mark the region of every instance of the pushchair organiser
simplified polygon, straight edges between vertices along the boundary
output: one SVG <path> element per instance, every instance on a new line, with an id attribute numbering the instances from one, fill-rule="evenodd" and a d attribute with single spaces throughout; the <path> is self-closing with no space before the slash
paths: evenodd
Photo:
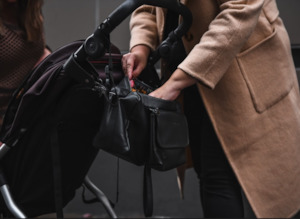
<path id="1" fill-rule="evenodd" d="M 184 35 L 190 27 L 192 22 L 192 16 L 189 10 L 177 0 L 126 0 L 109 15 L 99 26 L 69 58 L 65 63 L 62 63 L 62 68 L 57 68 L 61 71 L 68 72 L 68 75 L 73 79 L 82 84 L 83 80 L 87 79 L 93 88 L 96 84 L 101 86 L 101 81 L 97 72 L 88 59 L 91 58 L 99 58 L 103 56 L 107 50 L 109 51 L 111 43 L 110 44 L 109 34 L 126 18 L 137 8 L 145 4 L 165 8 L 177 13 L 183 17 L 183 22 L 173 31 L 169 35 L 149 57 L 148 64 L 153 65 L 161 58 L 165 58 L 169 56 L 171 52 L 171 46 L 174 43 Z M 7 128 L 4 129 L 5 133 L 0 140 L 4 143 L 0 147 L 0 161 L 2 161 L 6 153 L 17 145 L 20 138 L 22 137 L 23 133 L 20 129 L 19 125 L 13 126 L 6 124 Z M 11 213 L 18 218 L 23 218 L 27 216 L 17 207 L 9 190 L 8 183 L 4 178 L 4 174 L 0 170 L 0 190 L 6 205 Z M 113 211 L 107 203 L 107 199 L 105 198 L 99 198 L 102 203 L 111 217 L 116 217 Z M 99 196 L 105 196 L 95 189 L 91 189 Z M 26 112 L 23 116 L 23 118 L 32 116 Z M 91 185 L 87 177 L 85 181 L 86 185 Z M 13 119 L 20 117 L 17 111 Z M 43 66 L 43 61 L 42 63 L 38 66 Z M 11 122 L 9 119 L 6 123 Z M 51 54 L 47 59 L 51 58 Z"/>

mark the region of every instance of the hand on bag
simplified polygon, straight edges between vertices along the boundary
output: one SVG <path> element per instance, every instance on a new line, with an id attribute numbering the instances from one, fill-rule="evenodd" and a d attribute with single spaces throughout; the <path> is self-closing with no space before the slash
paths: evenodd
<path id="1" fill-rule="evenodd" d="M 122 65 L 125 75 L 127 75 L 131 83 L 131 86 L 133 86 L 133 79 L 138 77 L 139 75 L 145 67 L 146 66 L 148 57 L 150 52 L 150 48 L 146 46 L 142 45 L 138 45 L 132 49 L 130 53 L 125 54 L 122 59 Z"/>
<path id="2" fill-rule="evenodd" d="M 180 69 L 177 69 L 165 83 L 159 88 L 149 94 L 151 96 L 162 99 L 167 100 L 173 101 L 174 100 L 178 97 L 180 93 L 183 89 L 192 85 L 196 83 L 196 79 L 190 76 Z"/>

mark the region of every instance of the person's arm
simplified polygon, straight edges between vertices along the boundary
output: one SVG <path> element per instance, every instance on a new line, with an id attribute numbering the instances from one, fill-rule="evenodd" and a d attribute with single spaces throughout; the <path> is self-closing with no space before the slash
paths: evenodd
<path id="1" fill-rule="evenodd" d="M 143 5 L 134 11 L 131 17 L 130 24 L 131 35 L 130 46 L 130 52 L 124 55 L 122 61 L 122 66 L 125 73 L 129 78 L 131 80 L 139 75 L 145 67 L 147 63 L 148 57 L 151 51 L 151 50 L 155 50 L 158 41 L 157 32 L 156 16 L 155 11 L 155 7 L 146 5 Z"/>
<path id="2" fill-rule="evenodd" d="M 156 22 L 157 21 L 156 14 L 156 8 L 152 6 L 144 5 L 135 10 L 131 17 L 130 22 L 130 30 L 131 34 L 130 43 L 130 51 L 134 47 L 138 45 L 143 45 L 148 46 L 151 50 L 155 50 L 158 45 L 159 41 L 158 30 L 158 26 Z"/>
<path id="3" fill-rule="evenodd" d="M 166 83 L 155 91 L 149 95 L 168 100 L 175 100 L 183 89 L 197 82 L 198 82 L 212 89 L 215 87 L 215 86 L 225 73 L 231 64 L 233 60 L 240 51 L 246 42 L 256 26 L 264 1 L 265 0 L 251 0 L 247 1 L 243 0 L 220 0 L 220 13 L 211 23 L 208 30 L 203 36 L 200 41 L 192 50 L 184 61 L 179 65 L 177 69 Z"/>
<path id="4" fill-rule="evenodd" d="M 253 32 L 257 24 L 259 16 L 261 13 L 262 7 L 265 1 L 263 0 L 219 0 L 220 8 L 220 12 L 215 19 L 211 22 L 207 31 L 202 37 L 200 41 L 192 50 L 187 57 L 178 67 L 191 76 L 198 79 L 198 81 L 213 89 L 228 69 L 235 57 L 240 51 L 247 41 L 249 37 Z"/>
<path id="5" fill-rule="evenodd" d="M 160 89 L 172 88 L 172 93 L 178 93 L 178 89 L 181 90 L 190 84 L 189 79 L 191 78 L 213 89 L 226 72 L 233 60 L 245 44 L 255 28 L 265 0 L 219 0 L 220 12 L 217 16 L 211 23 L 207 32 L 202 37 L 200 41 L 192 50 L 187 57 L 177 68 L 182 70 L 176 70 L 165 86 L 160 88 L 152 94 L 158 97 L 174 99 L 174 95 L 159 95 L 163 90 Z M 131 42 L 131 46 L 138 44 L 144 44 L 150 47 L 157 46 L 157 42 L 158 36 L 156 22 L 154 13 L 150 13 L 151 7 L 146 7 L 139 10 L 133 14 L 131 21 L 131 31 L 132 35 Z M 177 72 L 181 72 L 182 79 L 179 87 L 178 80 L 173 80 L 178 73 Z M 190 76 L 191 77 L 184 77 L 184 73 Z"/>
<path id="6" fill-rule="evenodd" d="M 162 86 L 151 93 L 149 95 L 154 97 L 163 99 L 168 100 L 175 100 L 183 89 L 192 85 L 196 83 L 197 81 L 196 79 L 190 76 L 184 72 L 180 69 L 178 69 L 174 71 L 174 72 L 171 76 Z"/>

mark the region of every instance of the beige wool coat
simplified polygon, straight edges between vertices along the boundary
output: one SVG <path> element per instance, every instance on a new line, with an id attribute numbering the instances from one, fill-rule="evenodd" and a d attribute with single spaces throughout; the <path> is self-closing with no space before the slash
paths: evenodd
<path id="1" fill-rule="evenodd" d="M 199 81 L 198 87 L 216 132 L 228 159 L 257 217 L 264 218 L 284 218 L 293 216 L 300 208 L 300 102 L 299 89 L 294 65 L 291 55 L 290 41 L 278 11 L 275 0 L 180 0 L 187 5 L 193 14 L 193 24 L 183 41 L 189 55 L 178 67 Z M 161 42 L 164 25 L 165 10 L 148 6 L 142 6 L 133 13 L 130 25 L 132 37 L 130 44 L 131 48 L 140 44 L 146 45 L 153 49 Z"/>

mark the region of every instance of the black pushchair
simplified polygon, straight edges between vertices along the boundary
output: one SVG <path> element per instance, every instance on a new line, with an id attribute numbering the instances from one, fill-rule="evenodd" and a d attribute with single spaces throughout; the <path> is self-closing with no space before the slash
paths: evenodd
<path id="1" fill-rule="evenodd" d="M 58 216 L 62 216 L 62 208 L 73 199 L 76 190 L 83 184 L 98 198 L 112 218 L 116 217 L 108 199 L 87 177 L 87 173 L 97 154 L 98 150 L 92 146 L 92 141 L 99 127 L 103 103 L 99 87 L 104 86 L 107 71 L 105 71 L 107 64 L 113 63 L 113 76 L 116 82 L 123 77 L 120 51 L 112 45 L 109 39 L 109 34 L 127 17 L 138 7 L 145 4 L 167 8 L 183 16 L 183 23 L 174 31 L 168 37 L 150 57 L 148 65 L 153 66 L 160 58 L 170 56 L 172 44 L 183 36 L 191 24 L 191 16 L 189 11 L 177 0 L 126 0 L 100 24 L 96 31 L 84 41 L 77 41 L 65 46 L 48 56 L 28 77 L 16 92 L 9 105 L 0 134 L 0 140 L 2 144 L 0 148 L 0 190 L 3 198 L 0 202 L 1 212 L 6 216 L 13 216 L 18 218 L 33 217 L 43 214 L 57 212 Z M 150 77 L 144 76 L 145 80 Z"/>

